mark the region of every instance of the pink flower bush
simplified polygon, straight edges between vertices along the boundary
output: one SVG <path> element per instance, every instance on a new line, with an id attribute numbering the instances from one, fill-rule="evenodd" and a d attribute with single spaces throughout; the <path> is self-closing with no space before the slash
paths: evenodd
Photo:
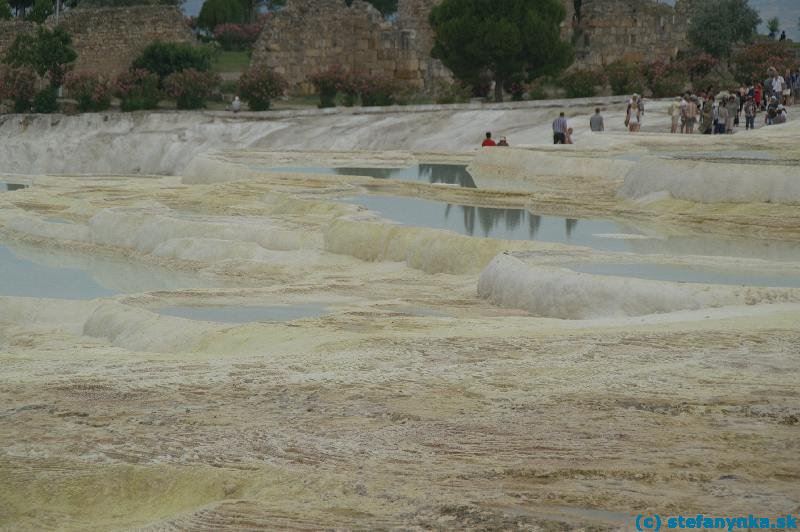
<path id="1" fill-rule="evenodd" d="M 178 109 L 198 109 L 205 106 L 205 100 L 210 97 L 215 88 L 221 83 L 220 77 L 215 73 L 199 71 L 192 68 L 176 72 L 167 77 L 164 84 L 167 95 L 176 100 Z"/>
<path id="2" fill-rule="evenodd" d="M 36 93 L 37 77 L 36 73 L 32 69 L 25 67 L 19 68 L 6 68 L 0 71 L 0 99 L 10 99 L 14 101 L 14 108 L 15 112 L 26 112 L 30 110 L 33 99 Z"/>
<path id="3" fill-rule="evenodd" d="M 70 72 L 67 76 L 65 82 L 65 86 L 70 96 L 78 101 L 78 110 L 82 112 L 93 111 L 103 111 L 110 107 L 112 92 L 112 86 L 109 81 L 95 73 L 86 72 L 80 73 Z"/>
<path id="4" fill-rule="evenodd" d="M 119 75 L 114 85 L 114 94 L 121 99 L 121 107 L 123 111 L 131 111 L 145 109 L 153 109 L 157 108 L 161 95 L 158 85 L 158 76 L 150 71 L 143 69 L 133 69 Z"/>
<path id="5" fill-rule="evenodd" d="M 391 78 L 383 75 L 373 75 L 371 76 L 365 76 L 360 79 L 359 88 L 359 92 L 363 106 L 385 106 L 394 104 L 394 93 L 397 89 L 396 84 Z"/>
<path id="6" fill-rule="evenodd" d="M 247 50 L 252 48 L 259 36 L 263 28 L 263 18 L 262 21 L 250 24 L 235 24 L 231 23 L 221 24 L 216 27 L 213 32 L 214 38 L 221 46 L 225 50 Z"/>
<path id="7" fill-rule="evenodd" d="M 239 77 L 239 92 L 241 97 L 247 102 L 250 109 L 254 111 L 263 111 L 269 109 L 271 104 L 271 100 L 284 94 L 288 85 L 285 79 L 279 74 L 271 70 L 260 70 L 252 68 Z"/>
<path id="8" fill-rule="evenodd" d="M 335 98 L 338 92 L 345 92 L 352 87 L 352 80 L 350 75 L 347 70 L 340 65 L 333 65 L 324 71 L 312 75 L 309 79 L 320 95 L 320 107 L 335 107 Z"/>

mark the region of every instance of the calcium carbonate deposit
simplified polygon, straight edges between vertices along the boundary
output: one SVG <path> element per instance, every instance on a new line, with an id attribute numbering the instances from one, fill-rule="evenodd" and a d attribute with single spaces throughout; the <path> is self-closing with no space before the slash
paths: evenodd
<path id="1" fill-rule="evenodd" d="M 800 121 L 726 136 L 669 135 L 665 102 L 649 102 L 641 134 L 625 133 L 621 98 L 497 105 L 239 114 L 177 113 L 0 116 L 0 530 L 509 530 L 636 529 L 636 515 L 775 516 L 800 513 Z M 563 109 L 575 130 L 573 146 L 552 146 L 550 122 Z M 601 104 L 609 129 L 600 135 L 588 132 L 588 116 Z M 508 137 L 511 148 L 478 148 L 486 130 Z"/>

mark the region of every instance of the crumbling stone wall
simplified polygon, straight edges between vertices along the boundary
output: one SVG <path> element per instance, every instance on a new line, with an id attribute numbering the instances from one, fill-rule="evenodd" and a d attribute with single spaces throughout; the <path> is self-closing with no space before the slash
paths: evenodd
<path id="1" fill-rule="evenodd" d="M 22 34 L 34 32 L 36 27 L 35 23 L 13 19 L 11 20 L 0 20 L 0 58 L 2 58 L 17 36 Z"/>
<path id="2" fill-rule="evenodd" d="M 573 26 L 573 39 L 576 49 L 576 66 L 582 67 L 599 66 L 619 60 L 641 61 L 666 60 L 674 58 L 680 50 L 688 48 L 689 1 L 679 0 L 674 7 L 651 0 L 582 0 L 579 18 L 575 19 Z"/>
<path id="3" fill-rule="evenodd" d="M 128 69 L 133 61 L 147 45 L 155 41 L 195 43 L 195 39 L 178 8 L 169 6 L 136 6 L 123 8 L 74 9 L 67 12 L 61 17 L 60 25 L 72 35 L 74 47 L 79 56 L 74 67 L 76 71 L 93 71 L 112 76 Z"/>
<path id="4" fill-rule="evenodd" d="M 436 79 L 449 76 L 449 72 L 429 56 L 433 38 L 426 18 L 430 9 L 438 0 L 402 0 L 396 21 L 388 21 L 370 4 L 361 0 L 356 0 L 349 6 L 342 0 L 289 0 L 285 8 L 271 16 L 254 48 L 252 66 L 273 69 L 285 76 L 295 91 L 308 92 L 314 90 L 307 79 L 315 73 L 337 64 L 351 70 L 373 75 L 378 74 L 387 76 L 409 87 L 423 88 L 433 83 Z"/>
<path id="5" fill-rule="evenodd" d="M 72 36 L 74 48 L 78 55 L 74 68 L 78 71 L 93 71 L 111 77 L 129 68 L 132 62 L 146 46 L 156 40 L 195 43 L 194 35 L 184 22 L 184 17 L 176 7 L 166 6 L 136 6 L 124 8 L 74 9 L 62 14 L 58 23 Z M 0 55 L 4 54 L 17 35 L 35 31 L 36 25 L 28 21 L 0 21 Z M 46 23 L 51 28 L 56 21 L 51 16 Z"/>
<path id="6" fill-rule="evenodd" d="M 313 74 L 335 64 L 368 73 L 380 73 L 417 88 L 432 89 L 439 80 L 452 80 L 452 74 L 438 61 L 430 56 L 435 36 L 428 22 L 429 11 L 442 0 L 399 0 L 397 19 L 389 23 L 370 5 L 360 0 L 355 0 L 349 8 L 343 0 L 289 0 L 286 8 L 272 16 L 256 45 L 253 60 L 254 66 L 272 68 L 284 75 L 295 90 L 306 92 L 313 90 L 307 80 Z M 636 61 L 674 58 L 678 51 L 687 47 L 689 0 L 678 0 L 675 8 L 652 0 L 562 0 L 567 15 L 561 29 L 562 39 L 574 41 L 576 51 L 576 67 L 600 66 L 621 59 Z"/>

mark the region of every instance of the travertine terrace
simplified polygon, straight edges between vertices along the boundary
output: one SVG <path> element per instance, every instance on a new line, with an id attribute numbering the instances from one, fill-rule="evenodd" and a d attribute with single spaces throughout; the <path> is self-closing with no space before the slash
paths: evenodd
<path id="1" fill-rule="evenodd" d="M 665 102 L 650 102 L 641 135 L 622 132 L 622 99 L 533 104 L 227 116 L 215 113 L 44 117 L 7 116 L 0 119 L 0 169 L 16 189 L 0 194 L 1 259 L 27 264 L 31 275 L 43 268 L 77 270 L 110 294 L 80 298 L 2 294 L 0 307 L 0 530 L 311 530 L 315 529 L 486 530 L 633 529 L 636 514 L 775 515 L 800 512 L 800 386 L 800 288 L 693 282 L 579 272 L 575 264 L 625 264 L 800 279 L 800 179 L 797 123 L 716 137 L 666 135 Z M 627 244 L 626 250 L 535 240 L 502 240 L 396 223 L 347 200 L 353 196 L 419 198 L 459 205 L 513 209 L 572 220 L 609 220 L 626 230 L 592 237 Z M 349 175 L 269 170 L 288 167 L 399 168 L 419 163 L 467 165 L 477 188 Z M 269 307 L 325 309 L 321 314 L 284 321 L 217 322 L 166 315 L 163 308 Z M 549 121 L 563 107 L 576 129 L 574 146 L 550 146 Z M 594 136 L 585 126 L 596 103 L 603 106 L 610 131 Z M 508 136 L 513 148 L 476 149 L 486 129 Z"/>

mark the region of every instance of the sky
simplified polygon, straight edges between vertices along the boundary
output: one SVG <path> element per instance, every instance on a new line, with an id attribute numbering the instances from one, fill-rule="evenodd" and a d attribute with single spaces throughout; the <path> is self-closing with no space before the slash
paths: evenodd
<path id="1" fill-rule="evenodd" d="M 786 30 L 787 37 L 795 41 L 800 41 L 800 29 L 798 29 L 798 19 L 800 19 L 800 1 L 796 0 L 750 0 L 750 4 L 759 11 L 762 19 L 762 26 L 758 29 L 763 33 L 767 33 L 766 26 L 766 20 L 777 16 L 781 22 L 781 29 Z"/>
<path id="2" fill-rule="evenodd" d="M 192 16 L 196 16 L 198 15 L 204 1 L 205 0 L 187 0 L 183 3 L 182 10 L 185 15 Z"/>
<path id="3" fill-rule="evenodd" d="M 766 21 L 774 17 L 778 17 L 781 23 L 781 29 L 786 30 L 787 38 L 800 42 L 800 29 L 798 29 L 798 20 L 800 17 L 800 0 L 749 0 L 749 4 L 759 12 L 762 22 L 758 29 L 760 33 L 767 34 Z M 673 6 L 676 0 L 656 0 Z"/>

